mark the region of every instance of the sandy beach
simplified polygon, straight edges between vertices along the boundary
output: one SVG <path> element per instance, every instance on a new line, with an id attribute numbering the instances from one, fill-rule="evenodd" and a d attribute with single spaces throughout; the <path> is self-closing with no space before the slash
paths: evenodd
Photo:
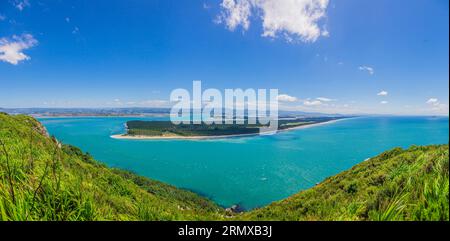
<path id="1" fill-rule="evenodd" d="M 168 136 L 152 136 L 136 135 L 130 136 L 126 134 L 121 134 L 113 135 L 109 136 L 114 139 L 131 140 L 200 140 L 217 139 L 221 139 L 241 137 L 246 137 L 257 136 L 261 133 L 253 133 L 251 134 L 242 134 L 232 135 L 210 136 L 178 136 L 174 135 Z M 303 129 L 320 126 L 334 123 L 349 118 L 344 118 L 342 119 L 334 120 L 318 123 L 310 124 L 289 128 L 282 130 L 278 130 L 277 133 L 296 130 Z"/>

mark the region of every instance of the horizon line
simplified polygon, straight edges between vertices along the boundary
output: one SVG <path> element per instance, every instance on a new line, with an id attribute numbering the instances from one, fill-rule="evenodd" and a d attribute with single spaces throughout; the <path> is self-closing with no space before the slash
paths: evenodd
<path id="1" fill-rule="evenodd" d="M 414 113 L 409 114 L 403 113 L 405 114 L 391 113 L 349 113 L 345 114 L 341 113 L 331 113 L 314 111 L 292 110 L 287 110 L 279 109 L 279 111 L 284 112 L 299 112 L 311 114 L 334 115 L 344 115 L 348 116 L 352 115 L 361 116 L 408 116 L 415 117 L 413 116 L 422 117 L 430 117 L 434 116 L 441 117 L 450 117 L 449 113 L 445 114 L 440 113 L 432 114 L 412 114 Z M 169 107 L 0 107 L 0 110 L 11 110 L 16 109 L 20 110 L 27 109 L 39 109 L 58 110 L 62 110 L 66 109 L 67 110 L 81 109 L 92 110 L 96 110 L 127 109 L 151 109 L 168 110 L 172 109 Z M 22 113 L 17 113 L 20 114 Z"/>

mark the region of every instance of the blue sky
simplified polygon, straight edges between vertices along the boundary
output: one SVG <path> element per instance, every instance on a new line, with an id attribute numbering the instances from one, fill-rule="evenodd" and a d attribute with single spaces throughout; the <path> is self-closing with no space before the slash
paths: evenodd
<path id="1" fill-rule="evenodd" d="M 448 114 L 449 62 L 449 2 L 445 0 L 364 0 L 311 0 L 193 0 L 189 1 L 167 0 L 132 1 L 106 0 L 89 1 L 3 0 L 0 5 L 0 107 L 95 107 L 168 106 L 169 93 L 176 88 L 192 88 L 192 80 L 203 80 L 203 88 L 279 88 L 282 109 L 336 113 L 422 114 Z"/>

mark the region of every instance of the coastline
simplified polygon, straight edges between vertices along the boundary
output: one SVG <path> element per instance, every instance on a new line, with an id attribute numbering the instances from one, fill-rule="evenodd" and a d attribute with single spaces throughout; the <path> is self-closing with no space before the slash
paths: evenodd
<path id="1" fill-rule="evenodd" d="M 127 140 L 199 140 L 220 139 L 224 139 L 242 137 L 248 137 L 261 135 L 258 133 L 253 133 L 251 134 L 241 134 L 231 135 L 209 136 L 175 136 L 177 135 L 169 136 L 147 136 L 141 135 L 129 136 L 125 134 L 121 134 L 111 135 L 110 137 L 114 139 Z M 350 118 L 343 118 L 341 119 L 333 120 L 317 123 L 294 127 L 281 130 L 278 130 L 276 134 L 283 132 L 291 131 L 310 128 L 335 123 L 339 121 L 347 119 L 352 119 Z"/>

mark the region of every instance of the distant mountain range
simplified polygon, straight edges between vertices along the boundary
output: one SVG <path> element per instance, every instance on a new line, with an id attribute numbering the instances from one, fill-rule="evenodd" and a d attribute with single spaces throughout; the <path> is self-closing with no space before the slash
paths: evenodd
<path id="1" fill-rule="evenodd" d="M 11 114 L 22 114 L 36 116 L 137 116 L 169 114 L 171 109 L 165 108 L 0 108 L 0 112 Z"/>
<path id="2" fill-rule="evenodd" d="M 14 115 L 18 114 L 22 114 L 40 117 L 41 116 L 111 116 L 143 116 L 166 115 L 170 114 L 170 108 L 146 108 L 132 107 L 130 108 L 0 108 L 0 112 L 2 112 Z M 335 114 L 329 114 L 314 112 L 290 111 L 285 111 L 279 110 L 279 116 L 283 118 L 287 118 L 291 117 L 293 118 L 310 117 L 338 117 L 347 116 L 349 115 Z"/>

